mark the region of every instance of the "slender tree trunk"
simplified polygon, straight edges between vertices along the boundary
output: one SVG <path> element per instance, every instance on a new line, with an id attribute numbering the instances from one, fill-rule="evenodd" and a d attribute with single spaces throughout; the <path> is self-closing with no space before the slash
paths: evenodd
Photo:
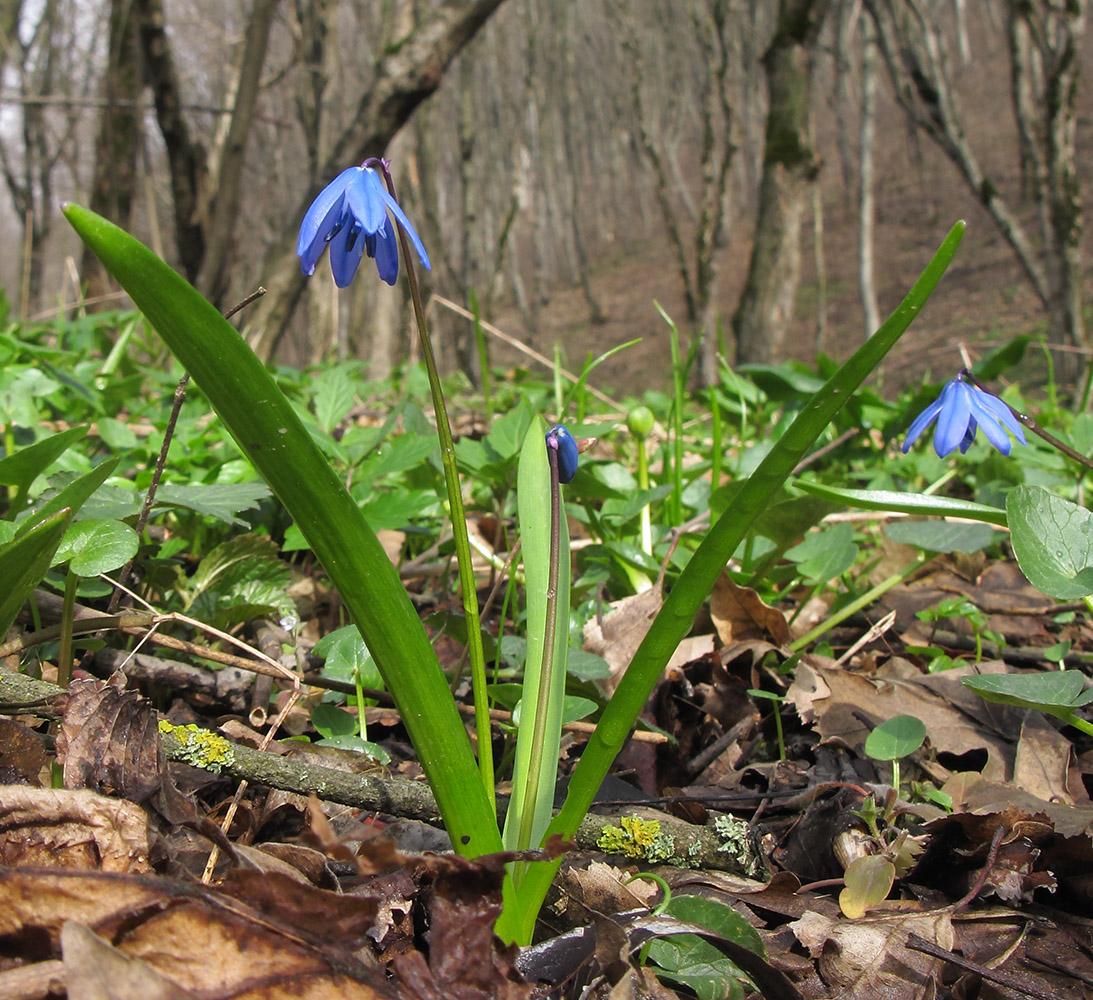
<path id="1" fill-rule="evenodd" d="M 874 187 L 877 62 L 876 40 L 872 22 L 863 17 L 861 43 L 861 108 L 858 199 L 859 244 L 858 267 L 859 287 L 864 317 L 864 335 L 866 339 L 880 327 L 880 317 L 874 278 L 874 253 L 873 232 L 875 216 Z"/>
<path id="2" fill-rule="evenodd" d="M 91 209 L 125 229 L 130 229 L 137 183 L 138 155 L 141 139 L 141 113 L 139 107 L 142 85 L 135 18 L 130 0 L 111 0 L 109 8 L 107 58 L 102 85 L 104 103 L 100 114 L 89 203 Z M 85 246 L 81 259 L 80 272 L 90 299 L 102 297 L 113 287 L 97 257 Z"/>
<path id="3" fill-rule="evenodd" d="M 218 168 L 210 186 L 211 196 L 206 218 L 205 251 L 198 274 L 197 287 L 215 304 L 219 304 L 228 287 L 231 243 L 238 218 L 244 166 L 244 156 L 257 102 L 261 75 L 274 15 L 277 7 L 277 0 L 254 0 L 245 35 L 245 44 L 228 128 L 220 154 L 217 158 Z"/>
<path id="4" fill-rule="evenodd" d="M 801 267 L 800 227 L 810 191 L 819 170 L 819 162 L 807 139 L 810 92 L 810 55 L 825 8 L 823 0 L 780 0 L 778 23 L 764 59 L 770 97 L 764 148 L 764 165 L 760 184 L 758 217 L 750 264 L 742 296 L 733 320 L 739 362 L 769 362 L 785 357 L 787 336 L 795 306 Z"/>

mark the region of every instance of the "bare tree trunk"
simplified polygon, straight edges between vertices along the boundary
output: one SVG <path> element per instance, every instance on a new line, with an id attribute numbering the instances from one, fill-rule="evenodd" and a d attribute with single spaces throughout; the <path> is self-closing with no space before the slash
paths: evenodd
<path id="1" fill-rule="evenodd" d="M 760 186 L 758 219 L 749 269 L 741 299 L 733 319 L 738 362 L 767 362 L 784 358 L 788 329 L 793 316 L 801 268 L 800 227 L 808 196 L 819 169 L 818 160 L 808 141 L 811 51 L 826 7 L 822 0 L 780 0 L 778 23 L 764 59 L 770 97 L 765 140 L 764 165 Z"/>
<path id="2" fill-rule="evenodd" d="M 95 163 L 89 202 L 90 208 L 125 229 L 130 228 L 137 183 L 138 154 L 142 135 L 139 105 L 142 86 L 135 19 L 130 0 L 110 0 L 108 21 L 107 60 L 101 89 L 105 103 L 101 110 L 95 149 Z M 84 247 L 79 271 L 87 287 L 87 296 L 93 300 L 104 296 L 112 287 L 100 262 L 89 248 Z"/>
<path id="3" fill-rule="evenodd" d="M 871 21 L 866 17 L 862 22 L 861 49 L 861 107 L 858 200 L 859 246 L 858 268 L 859 286 L 864 316 L 864 334 L 867 339 L 880 327 L 880 317 L 874 278 L 874 254 L 873 231 L 875 217 L 874 194 L 874 168 L 876 109 L 877 53 L 875 34 Z"/>
<path id="4" fill-rule="evenodd" d="M 211 195 L 206 217 L 205 251 L 197 279 L 197 287 L 215 304 L 219 305 L 228 285 L 230 271 L 228 267 L 231 242 L 239 212 L 241 186 L 247 141 L 253 120 L 270 32 L 278 0 L 254 0 L 245 35 L 245 45 L 228 128 L 222 149 L 215 159 L 219 166 L 209 184 Z"/>
<path id="5" fill-rule="evenodd" d="M 176 248 L 182 273 L 192 282 L 198 275 L 206 249 L 205 224 L 202 212 L 207 203 L 207 157 L 204 147 L 192 138 L 189 125 L 183 114 L 181 87 L 173 53 L 166 30 L 166 18 L 162 0 L 133 0 L 135 13 L 139 20 L 139 35 L 149 84 L 152 88 L 157 120 L 166 148 L 170 174 Z"/>
<path id="6" fill-rule="evenodd" d="M 1018 218 L 993 182 L 986 176 L 963 132 L 934 19 L 913 0 L 865 0 L 878 29 L 879 44 L 898 100 L 912 121 L 935 141 L 957 166 L 969 187 L 984 205 L 1012 249 L 1047 313 L 1050 338 L 1057 343 L 1086 347 L 1086 337 L 1081 310 L 1081 255 L 1082 208 L 1074 155 L 1080 43 L 1083 36 L 1087 0 L 1068 0 L 1065 6 L 1044 0 L 1009 0 L 1011 17 L 1020 19 L 1043 67 L 1041 92 L 1026 100 L 1023 90 L 1031 81 L 1019 47 L 1011 44 L 1011 70 L 1022 78 L 1013 88 L 1019 133 L 1027 162 L 1042 172 L 1037 195 L 1047 227 L 1043 248 L 1038 253 Z M 1076 365 L 1064 359 L 1064 369 L 1076 376 Z"/>

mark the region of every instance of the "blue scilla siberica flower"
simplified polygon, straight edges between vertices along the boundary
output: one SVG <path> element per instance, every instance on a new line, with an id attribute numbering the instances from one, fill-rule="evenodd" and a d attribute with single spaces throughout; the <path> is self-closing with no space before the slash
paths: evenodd
<path id="1" fill-rule="evenodd" d="M 378 163 L 385 168 L 385 161 L 369 159 L 364 164 L 346 169 L 324 188 L 310 206 L 301 224 L 297 247 L 303 273 L 311 276 L 325 248 L 329 243 L 331 268 L 336 284 L 343 289 L 351 283 L 365 252 L 375 260 L 380 278 L 393 286 L 398 274 L 398 238 L 395 226 L 388 215 L 388 210 L 405 230 L 424 268 L 430 269 L 429 259 L 421 240 L 401 208 L 385 186 L 381 175 L 369 164 Z"/>
<path id="2" fill-rule="evenodd" d="M 579 451 L 577 443 L 570 433 L 564 426 L 559 424 L 551 428 L 546 435 L 547 446 L 557 451 L 558 478 L 560 483 L 567 484 L 571 482 L 576 473 L 578 465 Z"/>
<path id="3" fill-rule="evenodd" d="M 992 445 L 1005 455 L 1011 452 L 1011 442 L 1007 430 L 1022 444 L 1027 443 L 1021 426 L 1008 406 L 997 397 L 970 384 L 963 372 L 944 386 L 940 396 L 916 417 L 910 428 L 902 449 L 906 454 L 914 442 L 933 421 L 937 421 L 933 441 L 935 451 L 939 457 L 944 457 L 959 447 L 962 453 L 968 450 L 980 426 Z"/>

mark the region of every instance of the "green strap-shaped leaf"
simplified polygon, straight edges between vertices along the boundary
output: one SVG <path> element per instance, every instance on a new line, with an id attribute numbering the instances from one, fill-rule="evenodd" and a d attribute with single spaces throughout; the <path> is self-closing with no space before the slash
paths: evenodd
<path id="1" fill-rule="evenodd" d="M 45 575 L 72 516 L 71 510 L 63 509 L 42 519 L 36 519 L 22 535 L 0 550 L 0 638 L 5 636 L 22 607 Z"/>
<path id="2" fill-rule="evenodd" d="M 456 851 L 471 856 L 500 849 L 501 843 L 493 812 L 478 775 L 470 743 L 435 654 L 397 574 L 371 529 L 265 367 L 216 309 L 145 246 L 94 213 L 70 204 L 63 209 L 67 219 L 130 296 L 206 394 L 225 426 L 296 522 L 350 609 L 397 705 L 434 792 Z"/>
<path id="3" fill-rule="evenodd" d="M 792 486 L 813 496 L 854 508 L 901 513 L 923 516 L 952 516 L 976 520 L 1002 527 L 1007 527 L 1007 515 L 1005 510 L 976 502 L 952 498 L 894 491 L 853 489 L 837 487 L 800 480 L 794 480 Z"/>
<path id="4" fill-rule="evenodd" d="M 77 426 L 49 436 L 9 455 L 0 460 L 0 485 L 15 487 L 15 498 L 7 516 L 12 517 L 23 508 L 23 500 L 34 479 L 47 468 L 74 443 L 87 434 L 87 426 Z"/>
<path id="5" fill-rule="evenodd" d="M 953 227 L 922 275 L 890 318 L 819 390 L 777 442 L 713 526 L 688 563 L 636 653 L 583 752 L 570 784 L 565 804 L 547 832 L 571 836 L 587 812 L 609 768 L 627 738 L 657 678 L 692 625 L 696 612 L 712 591 L 716 579 L 748 531 L 837 412 L 895 344 L 928 299 L 947 268 L 964 234 L 963 221 Z M 519 906 L 507 909 L 497 926 L 503 937 L 524 941 L 530 937 L 526 914 L 538 909 L 556 870 L 556 864 L 535 865 L 521 886 Z"/>

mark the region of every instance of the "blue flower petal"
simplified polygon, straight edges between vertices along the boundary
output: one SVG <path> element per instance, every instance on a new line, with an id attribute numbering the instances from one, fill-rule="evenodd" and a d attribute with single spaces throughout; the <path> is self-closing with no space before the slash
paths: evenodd
<path id="1" fill-rule="evenodd" d="M 397 202 L 381 184 L 380 189 L 381 196 L 388 207 L 405 230 L 410 240 L 413 244 L 421 262 L 424 268 L 431 270 L 431 265 L 423 244 L 414 228 Z"/>
<path id="2" fill-rule="evenodd" d="M 547 446 L 557 450 L 558 477 L 561 484 L 569 484 L 575 476 L 578 467 L 579 451 L 576 441 L 565 427 L 559 424 L 551 428 L 546 435 Z"/>
<path id="3" fill-rule="evenodd" d="M 355 221 L 345 226 L 330 243 L 330 256 L 331 268 L 336 284 L 339 288 L 345 288 L 350 284 L 358 269 L 365 249 L 365 237 L 359 224 Z"/>
<path id="4" fill-rule="evenodd" d="M 390 285 L 394 285 L 396 281 L 399 267 L 398 250 L 398 243 L 393 224 L 387 223 L 375 235 L 374 251 L 372 254 L 375 259 L 379 275 L 382 280 Z"/>
<path id="5" fill-rule="evenodd" d="M 360 167 L 350 167 L 341 173 L 321 191 L 309 208 L 302 222 L 298 236 L 297 253 L 301 260 L 301 268 L 305 275 L 311 276 L 327 242 L 335 231 L 343 212 L 345 189 L 360 171 Z"/>
<path id="6" fill-rule="evenodd" d="M 942 400 L 939 398 L 927 406 L 912 423 L 902 448 L 904 454 L 908 453 L 913 444 L 926 428 L 930 425 L 940 412 L 942 407 Z"/>
<path id="7" fill-rule="evenodd" d="M 382 228 L 387 218 L 383 200 L 380 194 L 382 186 L 375 171 L 370 168 L 363 168 L 346 190 L 347 205 L 362 226 L 365 232 L 371 234 L 376 233 Z"/>
<path id="8" fill-rule="evenodd" d="M 959 447 L 965 437 L 971 417 L 971 405 L 968 395 L 970 387 L 961 380 L 955 379 L 947 383 L 940 398 L 942 404 L 934 434 L 934 446 L 936 454 L 940 457 L 944 457 Z"/>
<path id="9" fill-rule="evenodd" d="M 1022 427 L 1010 408 L 999 398 L 989 393 L 980 391 L 976 393 L 976 401 L 979 411 L 986 411 L 1021 443 L 1026 446 L 1027 442 Z M 979 422 L 983 424 L 985 432 L 987 421 L 981 417 Z"/>

